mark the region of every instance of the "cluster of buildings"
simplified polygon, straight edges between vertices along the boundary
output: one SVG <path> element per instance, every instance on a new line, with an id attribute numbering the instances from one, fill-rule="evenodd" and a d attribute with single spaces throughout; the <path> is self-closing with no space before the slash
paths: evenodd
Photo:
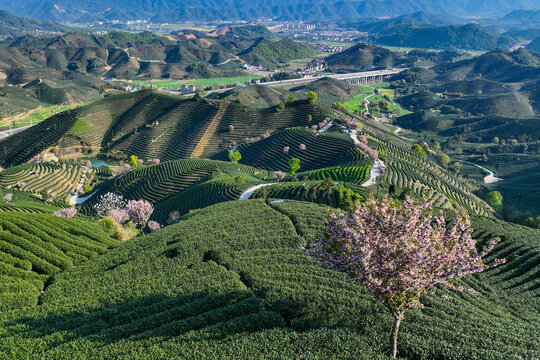
<path id="1" fill-rule="evenodd" d="M 264 66 L 260 65 L 256 65 L 244 63 L 243 62 L 242 67 L 244 70 L 255 71 L 267 71 L 267 70 Z"/>
<path id="2" fill-rule="evenodd" d="M 177 91 L 184 93 L 192 93 L 196 91 L 196 86 L 194 85 L 182 85 Z"/>
<path id="3" fill-rule="evenodd" d="M 313 30 L 316 28 L 316 24 L 306 24 L 302 22 L 296 23 L 290 23 L 286 22 L 288 23 L 281 23 L 276 25 L 271 28 L 274 30 Z"/>
<path id="4" fill-rule="evenodd" d="M 126 85 L 124 89 L 125 92 L 136 92 L 142 89 L 143 88 L 131 85 Z"/>

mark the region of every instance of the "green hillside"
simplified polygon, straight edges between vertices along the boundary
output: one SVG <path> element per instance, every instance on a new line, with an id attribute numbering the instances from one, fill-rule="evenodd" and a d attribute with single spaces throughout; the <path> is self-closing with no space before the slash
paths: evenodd
<path id="1" fill-rule="evenodd" d="M 281 63 L 285 63 L 291 60 L 307 58 L 315 56 L 317 52 L 315 48 L 295 42 L 289 39 L 284 39 L 274 42 L 261 38 L 252 46 L 239 54 L 242 59 L 249 63 L 257 65 L 262 65 L 268 68 L 275 68 L 275 66 Z"/>
<path id="2" fill-rule="evenodd" d="M 70 30 L 69 26 L 64 26 L 50 21 L 25 18 L 16 16 L 4 10 L 0 10 L 0 36 L 5 37 L 35 32 L 66 32 Z"/>
<path id="3" fill-rule="evenodd" d="M 3 335 L 0 341 L 0 349 L 9 359 L 28 355 L 28 348 L 39 346 L 39 358 L 70 359 L 75 357 L 152 359 L 161 358 L 293 358 L 308 355 L 328 359 L 338 354 L 341 358 L 384 359 L 391 317 L 387 310 L 360 286 L 344 282 L 342 275 L 319 267 L 297 247 L 310 240 L 325 216 L 325 207 L 301 202 L 289 202 L 267 205 L 261 200 L 219 204 L 200 211 L 171 226 L 152 235 L 121 244 L 105 254 L 56 275 L 40 299 L 40 304 L 2 313 Z M 508 263 L 496 269 L 463 280 L 462 284 L 472 287 L 481 293 L 479 297 L 463 293 L 451 293 L 441 288 L 423 300 L 425 309 L 411 311 L 403 324 L 400 356 L 405 358 L 446 359 L 500 359 L 538 356 L 537 278 L 534 272 L 534 259 L 538 257 L 538 231 L 505 225 L 495 220 L 477 219 L 475 234 L 483 244 L 492 235 L 501 235 L 505 238 L 489 257 L 500 256 L 510 258 Z M 441 300 L 440 295 L 452 296 L 450 301 Z"/>
<path id="4" fill-rule="evenodd" d="M 352 72 L 365 70 L 365 67 L 371 65 L 376 67 L 387 68 L 399 67 L 407 64 L 407 58 L 402 55 L 380 47 L 360 43 L 339 53 L 330 56 L 326 58 L 326 62 L 330 71 L 335 72 Z"/>
<path id="5" fill-rule="evenodd" d="M 0 160 L 0 164 L 4 167 L 23 163 L 52 146 L 58 147 L 52 150 L 70 157 L 75 148 L 84 148 L 93 153 L 99 152 L 105 155 L 121 152 L 130 155 L 136 155 L 144 159 L 172 160 L 193 157 L 207 156 L 231 147 L 233 142 L 242 142 L 246 138 L 258 137 L 270 130 L 282 129 L 293 126 L 308 126 L 308 115 L 312 115 L 313 124 L 322 121 L 326 115 L 325 109 L 302 100 L 291 102 L 283 111 L 277 112 L 275 107 L 250 107 L 237 102 L 209 101 L 190 99 L 148 91 L 141 91 L 137 93 L 112 96 L 86 106 L 64 112 L 50 118 L 25 131 L 14 135 L 0 142 L 0 150 L 4 155 Z M 83 131 L 76 125 L 79 118 L 87 124 Z M 229 125 L 234 126 L 234 131 L 230 131 Z"/>
<path id="6" fill-rule="evenodd" d="M 377 43 L 390 46 L 421 48 L 448 49 L 489 50 L 498 47 L 508 49 L 517 43 L 514 39 L 494 33 L 476 24 L 468 24 L 461 26 L 452 25 L 448 26 L 439 26 L 427 25 L 405 26 L 396 28 L 393 34 L 380 36 L 376 38 Z"/>
<path id="7" fill-rule="evenodd" d="M 0 294 L 0 308 L 4 314 L 10 310 L 36 306 L 40 301 L 40 292 L 51 284 L 52 275 L 105 252 L 114 242 L 100 227 L 87 221 L 61 218 L 52 215 L 4 212 L 0 218 L 0 277 L 1 281 Z"/>

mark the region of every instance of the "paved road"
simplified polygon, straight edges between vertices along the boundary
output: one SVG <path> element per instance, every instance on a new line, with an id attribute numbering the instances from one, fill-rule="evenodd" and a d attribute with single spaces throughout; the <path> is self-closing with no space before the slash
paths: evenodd
<path id="1" fill-rule="evenodd" d="M 466 161 L 460 160 L 458 160 L 458 161 L 472 165 L 481 169 L 489 173 L 488 174 L 488 175 L 484 177 L 484 183 L 489 184 L 490 184 L 503 181 L 504 179 L 495 176 L 493 171 L 490 170 L 484 167 L 474 163 Z"/>
<path id="2" fill-rule="evenodd" d="M 241 195 L 239 198 L 239 200 L 248 200 L 255 191 L 263 187 L 272 185 L 276 185 L 278 183 L 268 183 L 264 184 L 261 184 L 251 187 L 248 189 L 243 193 Z"/>
<path id="3" fill-rule="evenodd" d="M 31 126 L 24 126 L 22 127 L 18 127 L 0 132 L 0 140 L 2 140 L 12 135 L 22 131 L 30 127 Z"/>

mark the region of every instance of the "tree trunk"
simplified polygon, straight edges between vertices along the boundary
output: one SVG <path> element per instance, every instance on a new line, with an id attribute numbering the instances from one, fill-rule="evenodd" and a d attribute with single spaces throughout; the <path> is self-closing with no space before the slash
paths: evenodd
<path id="1" fill-rule="evenodd" d="M 394 326 L 391 334 L 392 352 L 392 357 L 395 358 L 397 357 L 397 345 L 398 335 L 401 319 L 402 321 L 403 315 L 399 314 L 394 316 L 395 322 L 394 321 Z"/>

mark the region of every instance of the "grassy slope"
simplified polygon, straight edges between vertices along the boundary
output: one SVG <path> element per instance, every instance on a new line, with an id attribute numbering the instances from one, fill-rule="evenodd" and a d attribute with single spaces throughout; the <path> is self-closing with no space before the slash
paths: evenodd
<path id="1" fill-rule="evenodd" d="M 387 339 L 392 320 L 388 311 L 360 286 L 344 282 L 342 275 L 320 268 L 297 247 L 310 239 L 320 228 L 326 209 L 315 204 L 288 202 L 269 206 L 258 200 L 220 204 L 200 211 L 152 235 L 125 243 L 104 255 L 57 274 L 41 299 L 41 305 L 3 313 L 0 317 L 3 327 L 0 348 L 6 358 L 18 358 L 24 355 L 46 359 L 71 359 L 75 357 L 143 359 L 176 358 L 294 358 L 298 357 L 382 359 L 387 350 Z M 539 255 L 538 231 L 505 224 L 494 220 L 480 219 L 474 222 L 482 244 L 492 235 L 503 235 L 504 239 L 489 258 L 505 256 L 509 260 L 507 264 L 479 275 L 466 277 L 461 283 L 480 291 L 480 297 L 438 289 L 435 295 L 423 298 L 426 308 L 408 312 L 400 336 L 400 356 L 411 359 L 515 359 L 539 356 L 538 278 L 533 266 Z M 451 295 L 452 301 L 441 300 L 440 295 Z M 28 348 L 39 349 L 39 353 L 28 354 Z"/>

